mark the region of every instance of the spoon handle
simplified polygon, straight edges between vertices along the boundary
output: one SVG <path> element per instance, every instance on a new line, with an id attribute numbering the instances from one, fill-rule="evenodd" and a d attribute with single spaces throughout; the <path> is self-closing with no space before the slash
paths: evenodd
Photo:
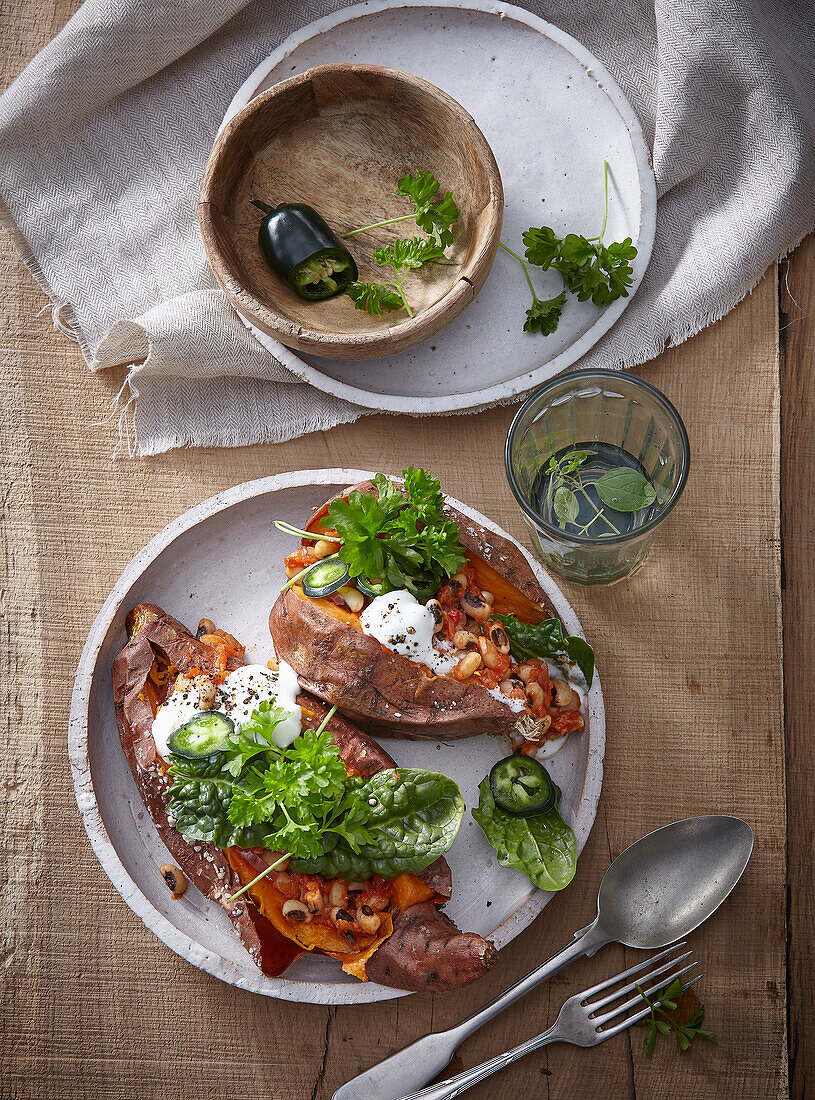
<path id="1" fill-rule="evenodd" d="M 596 919 L 592 924 L 577 932 L 571 942 L 475 1013 L 453 1029 L 457 1036 L 457 1045 L 474 1032 L 516 1001 L 534 989 L 577 958 L 592 954 L 610 941 L 608 935 L 600 929 Z"/>
<path id="2" fill-rule="evenodd" d="M 395 1100 L 421 1088 L 446 1068 L 462 1041 L 510 1005 L 580 956 L 591 954 L 611 940 L 595 923 L 578 932 L 569 944 L 470 1017 L 449 1030 L 426 1035 L 347 1083 L 334 1093 L 333 1100 Z"/>

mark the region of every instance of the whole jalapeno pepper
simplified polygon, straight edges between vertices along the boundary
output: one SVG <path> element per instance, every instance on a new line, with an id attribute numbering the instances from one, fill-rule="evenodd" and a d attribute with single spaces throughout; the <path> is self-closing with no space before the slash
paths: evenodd
<path id="1" fill-rule="evenodd" d="M 358 268 L 352 256 L 316 210 L 305 204 L 285 203 L 272 207 L 258 199 L 251 199 L 252 203 L 266 214 L 259 228 L 259 244 L 270 267 L 290 284 L 300 298 L 310 301 L 320 301 L 336 296 L 358 278 Z"/>

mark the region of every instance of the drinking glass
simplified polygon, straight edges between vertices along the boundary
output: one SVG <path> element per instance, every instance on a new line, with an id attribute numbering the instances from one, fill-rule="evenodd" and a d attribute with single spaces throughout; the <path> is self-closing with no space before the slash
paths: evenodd
<path id="1" fill-rule="evenodd" d="M 506 473 L 513 493 L 534 536 L 543 561 L 555 572 L 568 580 L 587 586 L 612 584 L 633 574 L 642 564 L 658 528 L 678 502 L 688 478 L 690 454 L 687 433 L 680 416 L 669 400 L 656 387 L 627 372 L 579 370 L 558 376 L 533 392 L 520 408 L 509 429 L 505 453 Z M 618 448 L 634 459 L 657 493 L 657 501 L 634 518 L 632 528 L 620 534 L 567 532 L 543 516 L 541 486 L 549 460 L 573 448 L 590 448 L 594 442 L 611 453 Z"/>

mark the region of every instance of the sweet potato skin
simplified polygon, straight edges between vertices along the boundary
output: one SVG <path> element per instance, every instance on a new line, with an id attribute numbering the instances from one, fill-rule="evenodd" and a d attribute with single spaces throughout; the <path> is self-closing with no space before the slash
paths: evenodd
<path id="1" fill-rule="evenodd" d="M 122 747 L 144 803 L 163 842 L 188 879 L 207 897 L 217 902 L 225 909 L 243 943 L 256 965 L 270 977 L 283 973 L 302 953 L 298 946 L 278 933 L 268 920 L 242 898 L 230 903 L 226 899 L 241 887 L 240 879 L 232 869 L 224 852 L 211 844 L 200 842 L 194 848 L 169 823 L 164 795 L 170 781 L 162 769 L 151 732 L 154 700 L 149 673 L 156 656 L 153 646 L 161 649 L 173 663 L 187 658 L 195 640 L 182 625 L 152 605 L 143 605 L 154 615 L 141 632 L 134 635 L 113 662 L 112 671 L 115 710 Z"/>
<path id="2" fill-rule="evenodd" d="M 450 740 L 487 733 L 506 734 L 517 724 L 519 714 L 479 685 L 462 683 L 451 678 L 432 676 L 419 665 L 384 648 L 376 639 L 364 634 L 327 613 L 291 588 L 280 594 L 270 612 L 270 629 L 278 655 L 295 668 L 304 689 L 338 706 L 360 728 L 409 739 Z M 482 588 L 494 594 L 496 611 L 516 614 L 531 623 L 558 616 L 518 547 L 447 505 L 444 512 L 459 528 L 460 540 L 476 570 L 476 577 Z M 372 487 L 370 482 L 347 488 L 341 495 L 346 496 L 354 489 L 366 492 Z M 318 523 L 331 502 L 327 502 L 314 516 L 309 525 Z"/>
<path id="3" fill-rule="evenodd" d="M 151 732 L 157 693 L 149 674 L 157 655 L 180 669 L 193 664 L 200 644 L 183 625 L 154 605 L 139 605 L 138 615 L 131 620 L 136 631 L 114 661 L 112 672 L 115 710 L 122 746 L 140 793 L 161 838 L 186 876 L 204 895 L 219 903 L 226 911 L 254 962 L 269 976 L 278 976 L 303 953 L 299 946 L 276 930 L 272 923 L 242 897 L 229 904 L 226 899 L 242 885 L 225 852 L 206 842 L 189 843 L 174 829 L 167 816 L 164 794 L 170 782 L 163 770 Z M 451 896 L 451 872 L 443 856 L 418 875 L 434 892 L 437 898 L 393 913 L 395 930 L 404 929 L 411 913 L 428 909 L 424 924 L 433 931 L 433 942 L 437 944 L 447 935 L 451 955 L 456 956 L 439 975 L 470 975 L 466 980 L 475 980 L 486 968 L 488 961 L 479 969 L 472 961 L 477 954 L 470 937 L 462 934 L 435 908 Z M 381 770 L 396 767 L 392 757 L 371 738 L 336 713 L 328 725 L 342 759 L 352 772 L 368 777 Z M 420 975 L 427 962 L 418 956 L 388 963 L 387 971 L 409 984 L 401 985 L 387 978 L 386 968 L 380 968 L 381 983 L 407 989 L 430 988 Z M 303 726 L 316 728 L 328 712 L 326 704 L 303 691 L 296 700 L 303 709 Z M 491 945 L 477 937 L 483 945 L 483 959 L 490 960 L 493 953 Z M 465 983 L 457 979 L 451 989 Z M 369 974 L 374 955 L 366 967 Z M 440 983 L 432 988 L 448 988 Z"/>
<path id="4" fill-rule="evenodd" d="M 459 988 L 479 978 L 493 965 L 496 955 L 494 946 L 476 933 L 461 933 L 446 915 L 438 911 L 431 901 L 411 906 L 394 920 L 394 931 L 367 963 L 368 978 L 382 984 L 415 991 L 435 992 Z"/>

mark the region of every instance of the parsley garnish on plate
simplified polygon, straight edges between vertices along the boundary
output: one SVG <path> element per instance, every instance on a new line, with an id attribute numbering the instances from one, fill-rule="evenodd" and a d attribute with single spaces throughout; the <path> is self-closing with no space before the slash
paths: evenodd
<path id="1" fill-rule="evenodd" d="M 354 490 L 346 499 L 335 500 L 328 509 L 326 526 L 334 528 L 344 540 L 338 555 L 348 566 L 352 577 L 360 577 L 369 582 L 383 581 L 383 591 L 406 589 L 420 599 L 426 599 L 435 594 L 446 577 L 456 572 L 466 560 L 456 523 L 443 515 L 444 498 L 438 481 L 425 470 L 408 467 L 403 473 L 405 494 L 379 472 L 374 479 L 375 493 Z"/>
<path id="2" fill-rule="evenodd" d="M 638 255 L 630 237 L 608 245 L 603 244 L 608 214 L 608 162 L 604 161 L 604 206 L 602 226 L 599 236 L 591 239 L 571 232 L 560 238 L 551 227 L 529 227 L 523 234 L 525 249 L 524 258 L 500 241 L 501 247 L 521 263 L 533 298 L 532 307 L 528 309 L 524 330 L 548 335 L 556 331 L 566 299 L 565 290 L 553 298 L 541 300 L 537 297 L 527 265 L 556 270 L 561 276 L 565 288 L 582 302 L 590 300 L 597 306 L 604 306 L 622 297 L 627 297 L 633 281 L 632 260 Z"/>
<path id="3" fill-rule="evenodd" d="M 227 749 L 193 760 L 169 753 L 167 810 L 178 832 L 188 839 L 211 842 L 218 847 L 264 848 L 280 856 L 231 898 L 237 897 L 288 858 L 298 860 L 312 872 L 364 881 L 376 874 L 393 878 L 404 872 L 419 872 L 452 847 L 465 806 L 457 784 L 448 777 L 419 769 L 384 770 L 369 778 L 349 777 L 327 725 L 337 707 L 332 707 L 318 730 L 306 729 L 286 749 L 274 743 L 273 732 L 288 713 L 264 700 L 240 729 L 231 732 Z"/>

